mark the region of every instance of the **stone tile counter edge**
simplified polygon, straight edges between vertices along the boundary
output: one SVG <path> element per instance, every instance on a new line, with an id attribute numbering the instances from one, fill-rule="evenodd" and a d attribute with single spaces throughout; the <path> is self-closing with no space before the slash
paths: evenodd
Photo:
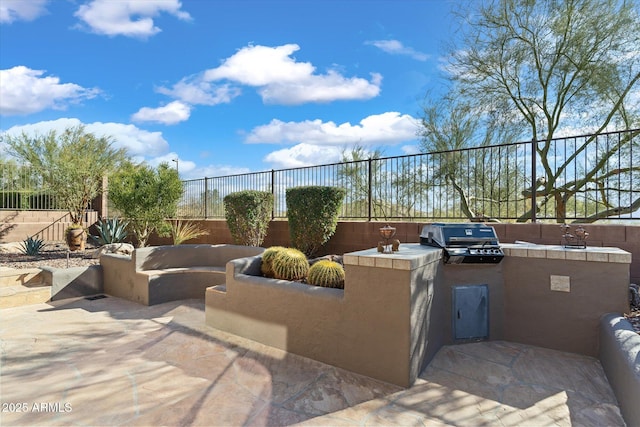
<path id="1" fill-rule="evenodd" d="M 440 260 L 442 256 L 442 250 L 437 248 L 422 245 L 415 243 L 406 243 L 400 245 L 398 252 L 386 253 L 379 253 L 376 248 L 369 249 L 345 254 L 343 261 L 345 265 L 355 265 L 380 268 L 386 268 L 400 270 L 414 270 L 426 264 Z"/>
<path id="2" fill-rule="evenodd" d="M 599 262 L 624 263 L 630 264 L 632 260 L 632 254 L 619 248 L 611 247 L 588 247 L 584 249 L 576 248 L 568 248 L 558 245 L 549 245 L 514 243 L 503 243 L 501 246 L 506 256 L 530 258 L 538 258 L 555 259 L 576 261 Z"/>

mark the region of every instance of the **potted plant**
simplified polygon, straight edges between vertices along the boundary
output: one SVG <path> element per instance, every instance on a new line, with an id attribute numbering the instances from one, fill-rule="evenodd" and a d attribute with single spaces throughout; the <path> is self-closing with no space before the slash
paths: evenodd
<path id="1" fill-rule="evenodd" d="M 85 249 L 87 234 L 85 228 L 80 224 L 73 224 L 66 228 L 65 239 L 70 251 L 83 250 Z"/>

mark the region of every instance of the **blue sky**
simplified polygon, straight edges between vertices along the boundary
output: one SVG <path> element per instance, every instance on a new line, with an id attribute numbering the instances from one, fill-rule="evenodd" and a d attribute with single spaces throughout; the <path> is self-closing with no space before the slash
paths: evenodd
<path id="1" fill-rule="evenodd" d="M 43 133 L 82 123 L 95 135 L 112 135 L 115 147 L 126 147 L 130 155 L 154 165 L 178 159 L 181 178 L 185 179 L 338 162 L 343 151 L 357 144 L 371 150 L 381 148 L 386 156 L 418 152 L 417 132 L 422 100 L 427 90 L 441 89 L 444 44 L 455 34 L 455 24 L 450 12 L 456 0 L 288 0 L 0 0 L 0 133 Z"/>

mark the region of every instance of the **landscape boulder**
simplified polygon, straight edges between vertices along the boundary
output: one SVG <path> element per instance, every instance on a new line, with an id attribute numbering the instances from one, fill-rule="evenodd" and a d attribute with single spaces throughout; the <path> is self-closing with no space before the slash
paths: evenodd
<path id="1" fill-rule="evenodd" d="M 110 254 L 131 255 L 134 250 L 134 246 L 128 243 L 114 243 L 110 244 L 106 244 L 102 246 L 95 250 L 92 256 L 97 259 L 103 254 Z"/>

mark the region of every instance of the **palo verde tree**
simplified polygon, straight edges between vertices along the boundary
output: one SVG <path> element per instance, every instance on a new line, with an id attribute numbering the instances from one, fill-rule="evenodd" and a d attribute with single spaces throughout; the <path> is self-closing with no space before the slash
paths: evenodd
<path id="1" fill-rule="evenodd" d="M 341 164 L 337 171 L 337 176 L 340 186 L 345 189 L 346 194 L 345 199 L 346 211 L 357 217 L 368 217 L 370 202 L 372 218 L 386 218 L 386 212 L 388 208 L 385 204 L 385 200 L 382 196 L 382 187 L 379 181 L 379 160 L 383 154 L 379 148 L 369 153 L 363 146 L 354 146 L 349 151 L 343 150 Z"/>
<path id="2" fill-rule="evenodd" d="M 109 182 L 109 199 L 116 210 L 129 221 L 130 229 L 136 237 L 138 245 L 143 248 L 154 231 L 163 236 L 171 234 L 171 227 L 166 219 L 175 217 L 178 203 L 183 193 L 183 187 L 177 171 L 165 163 L 160 164 L 157 169 L 145 164 L 135 164 L 127 161 L 111 178 Z"/>
<path id="3" fill-rule="evenodd" d="M 420 145 L 423 152 L 428 153 L 427 160 L 429 184 L 435 188 L 439 188 L 439 197 L 432 202 L 433 216 L 450 216 L 458 213 L 472 221 L 513 217 L 523 202 L 518 190 L 525 181 L 522 171 L 523 167 L 515 154 L 517 147 L 508 145 L 496 146 L 497 142 L 513 140 L 522 129 L 498 117 L 485 118 L 483 114 L 476 114 L 476 107 L 465 103 L 457 97 L 445 97 L 438 99 L 433 99 L 424 107 Z M 446 211 L 439 213 L 437 208 Z"/>
<path id="4" fill-rule="evenodd" d="M 418 160 L 409 156 L 391 159 L 382 159 L 382 152 L 379 148 L 369 153 L 364 147 L 356 145 L 350 149 L 342 152 L 342 162 L 337 169 L 337 175 L 340 186 L 346 190 L 346 211 L 354 216 L 366 217 L 370 214 L 373 219 L 387 219 L 393 217 L 411 218 L 418 215 L 416 208 L 417 201 L 425 195 L 428 187 L 423 166 Z"/>
<path id="5" fill-rule="evenodd" d="M 613 182 L 637 183 L 640 166 L 627 162 L 616 168 L 609 167 L 611 159 L 627 156 L 630 144 L 637 144 L 640 121 L 640 107 L 637 96 L 640 86 L 640 25 L 638 3 L 626 0 L 571 0 L 549 1 L 511 0 L 488 0 L 470 4 L 475 10 L 464 10 L 460 15 L 462 25 L 458 42 L 450 48 L 450 65 L 451 93 L 467 105 L 474 105 L 473 114 L 484 114 L 524 123 L 527 127 L 520 135 L 521 140 L 536 140 L 536 155 L 543 171 L 538 182 L 523 191 L 523 195 L 531 196 L 534 190 L 538 204 L 520 217 L 519 222 L 532 218 L 533 209 L 550 208 L 559 223 L 566 220 L 568 203 L 577 195 L 598 192 L 606 198 L 600 202 L 606 207 L 586 220 L 591 221 L 609 216 L 632 212 L 640 207 L 640 197 L 629 188 L 612 186 Z M 575 131 L 579 133 L 593 135 L 570 147 L 571 151 L 559 164 L 554 152 L 554 138 Z M 589 151 L 597 137 L 611 129 L 631 131 L 615 142 L 597 147 L 597 153 Z M 565 172 L 581 158 L 586 158 L 577 177 L 567 177 Z M 611 192 L 619 194 L 626 192 L 627 197 L 617 198 L 619 205 L 608 197 Z"/>
<path id="6" fill-rule="evenodd" d="M 23 132 L 20 136 L 4 135 L 3 140 L 7 145 L 9 153 L 18 159 L 29 164 L 35 173 L 41 177 L 45 190 L 55 197 L 63 208 L 67 209 L 73 224 L 83 225 L 86 211 L 91 201 L 101 193 L 103 180 L 126 158 L 124 149 L 113 148 L 111 137 L 99 137 L 87 132 L 83 126 L 76 126 L 59 133 L 52 131 L 44 135 L 30 136 Z"/>

